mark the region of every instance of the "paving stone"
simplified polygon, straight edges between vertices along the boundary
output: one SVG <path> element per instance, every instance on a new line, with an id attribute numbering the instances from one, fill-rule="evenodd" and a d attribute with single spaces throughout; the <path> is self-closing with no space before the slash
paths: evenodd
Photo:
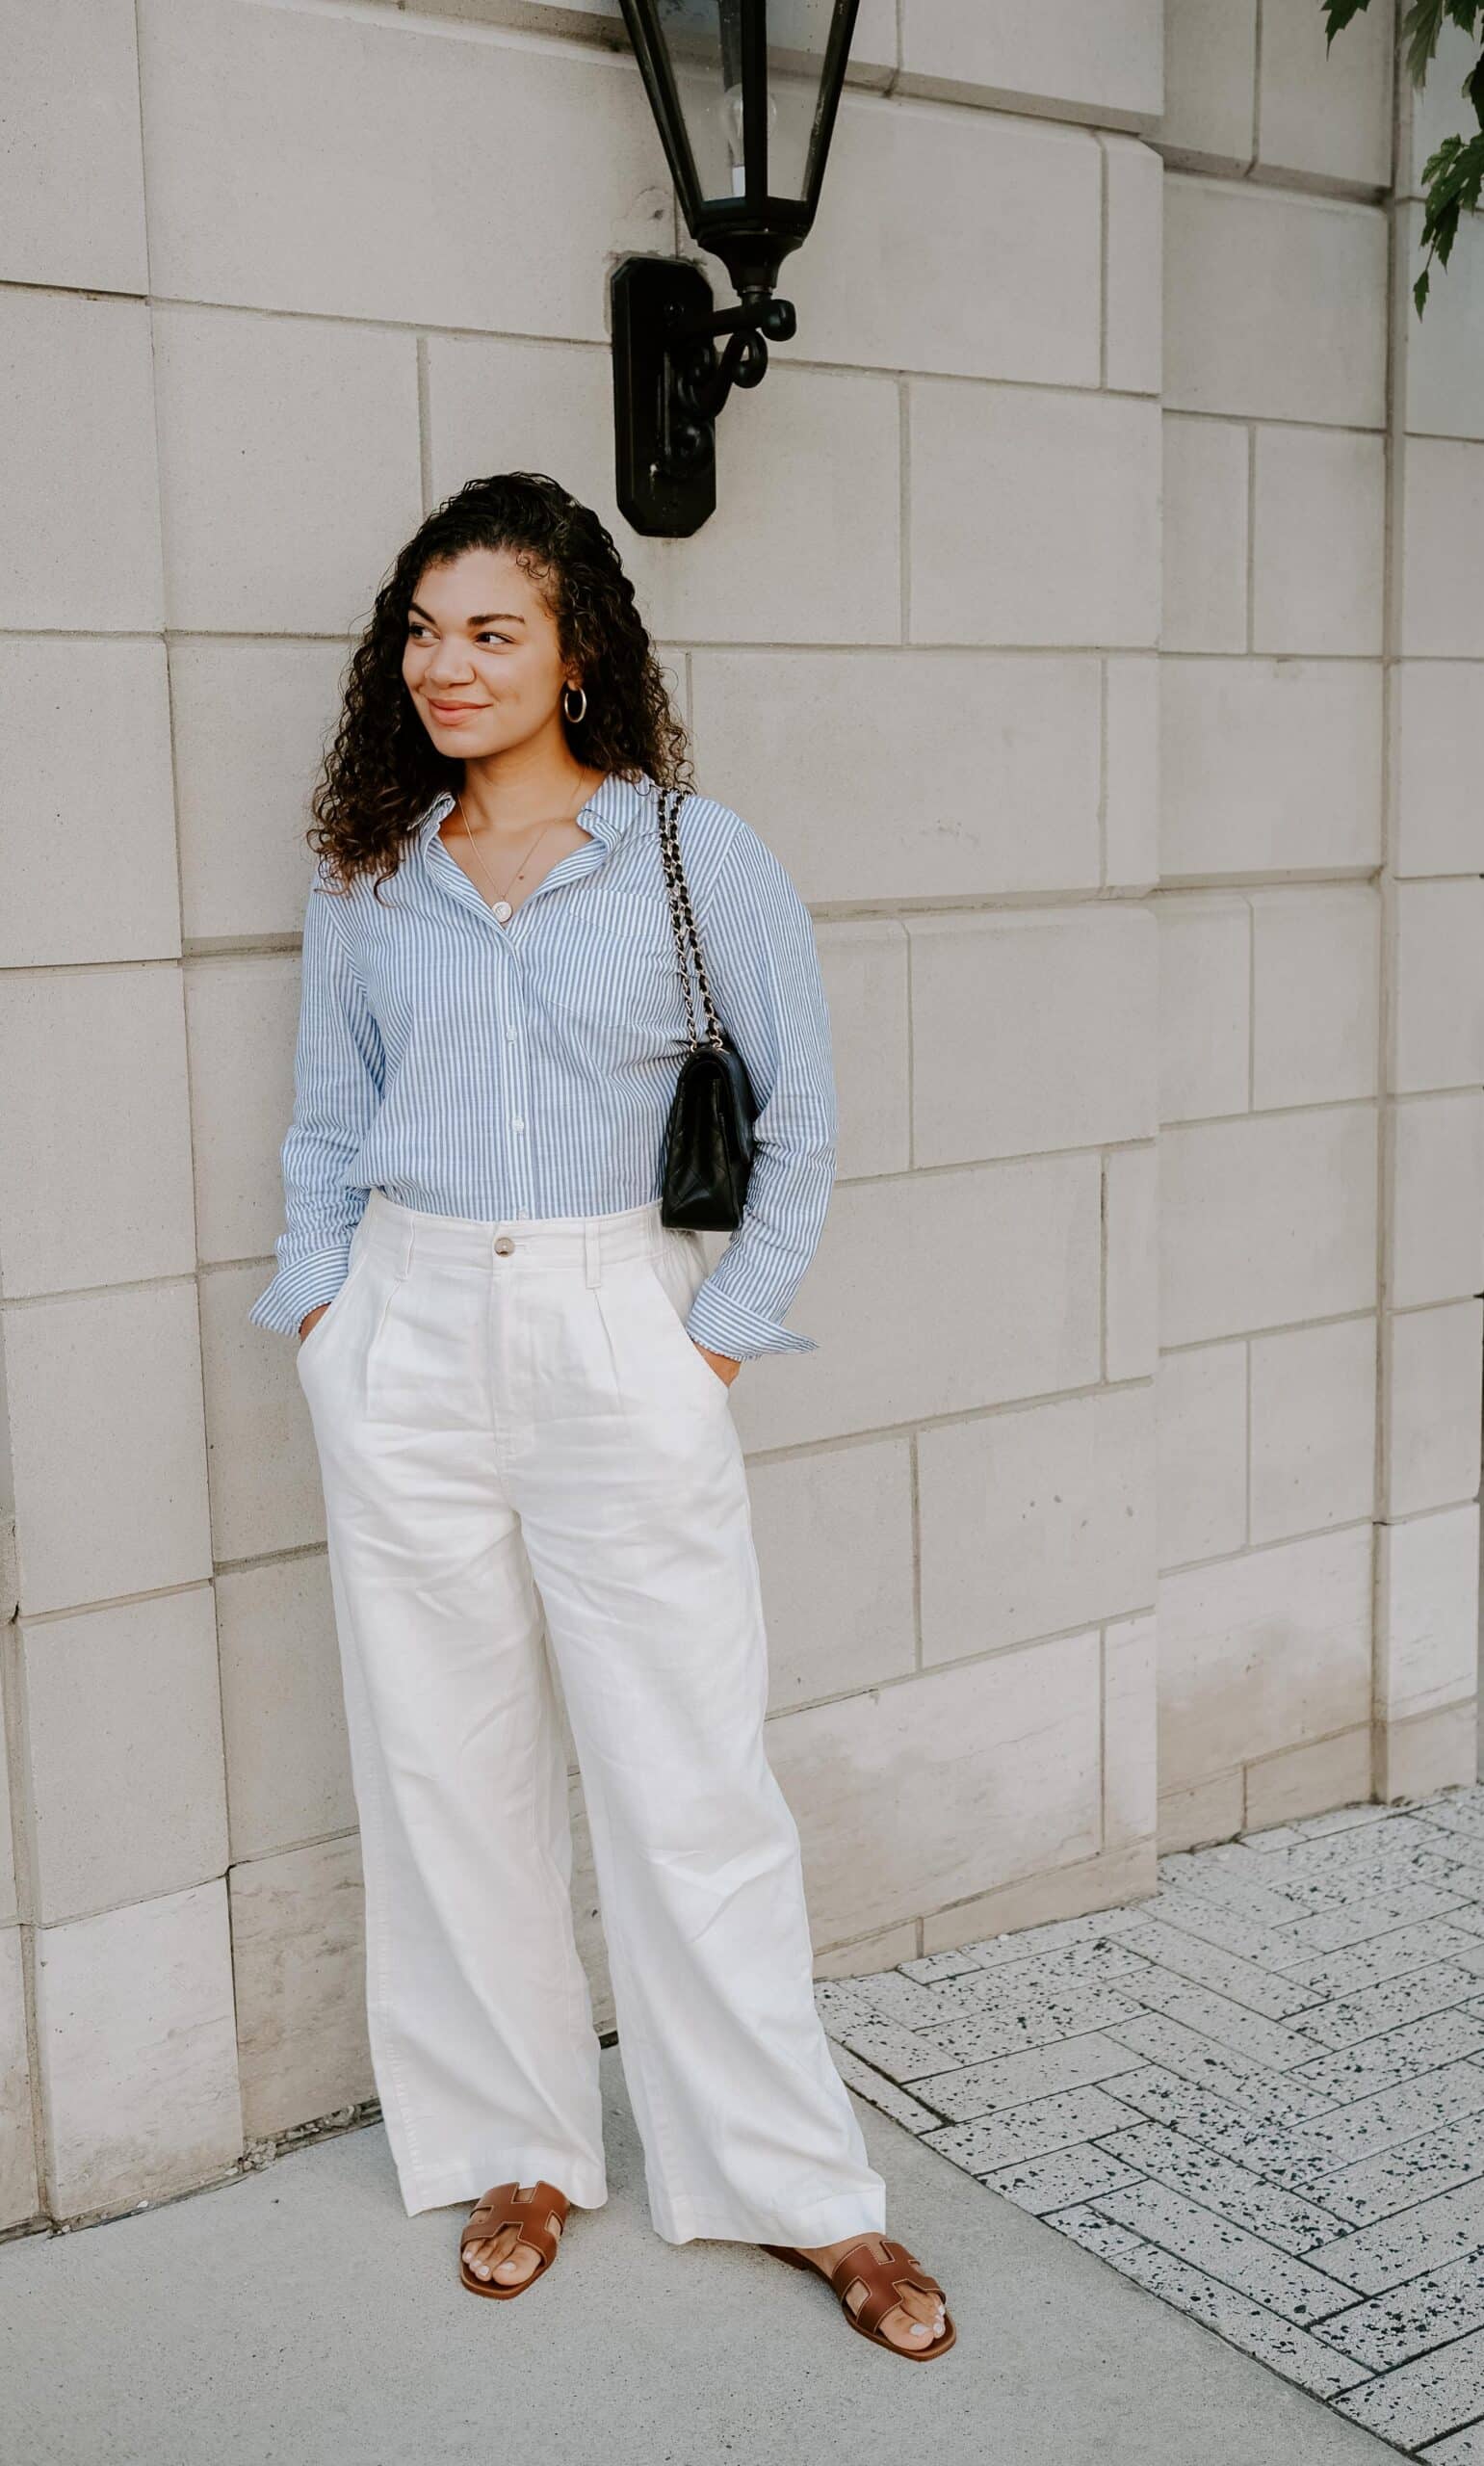
<path id="1" fill-rule="evenodd" d="M 1315 1923 L 1307 1920 L 1279 1927 L 1245 1919 L 1229 1906 L 1208 1901 L 1195 1894 L 1171 1888 L 1144 1907 L 1162 1925 L 1234 1954 L 1263 1968 L 1281 1973 L 1315 1955 L 1293 1939 L 1303 1926 Z"/>
<path id="2" fill-rule="evenodd" d="M 1263 2116 L 1286 2120 L 1306 2120 L 1326 2111 L 1336 2098 L 1318 2083 L 1307 2081 L 1297 2074 L 1276 2075 L 1268 2068 L 1163 2015 L 1150 2012 L 1132 2022 L 1115 2024 L 1106 2033 L 1154 2063 Z"/>
<path id="3" fill-rule="evenodd" d="M 951 2051 L 935 2044 L 930 2033 L 913 2032 L 884 2021 L 873 2021 L 857 2028 L 847 2028 L 839 2033 L 846 2048 L 891 2080 L 905 2084 L 952 2067 L 956 2059 Z"/>
<path id="4" fill-rule="evenodd" d="M 1365 2295 L 1378 2294 L 1426 2270 L 1484 2250 L 1484 2181 L 1477 2180 L 1345 2236 L 1311 2256 L 1315 2265 Z"/>
<path id="5" fill-rule="evenodd" d="M 1167 1880 L 1180 1893 L 1234 1911 L 1239 1918 L 1279 1928 L 1314 1914 L 1318 1909 L 1338 1909 L 1341 1904 L 1334 1894 L 1295 1900 L 1279 1889 L 1274 1881 L 1259 1881 L 1264 1862 L 1258 1853 L 1249 1852 L 1258 1876 L 1235 1877 L 1221 1870 L 1198 1868 L 1194 1857 L 1210 1853 L 1186 1853 L 1188 1863 L 1179 1865 Z M 1166 1862 L 1160 1861 L 1161 1876 Z"/>
<path id="6" fill-rule="evenodd" d="M 1364 1867 L 1374 1868 L 1389 1863 L 1405 1863 L 1414 1853 L 1445 1854 L 1433 1829 L 1411 1813 L 1397 1812 L 1370 1826 L 1333 1828 L 1327 1833 L 1310 1834 L 1301 1845 L 1288 1853 L 1285 1864 L 1289 1870 L 1314 1876 Z"/>
<path id="7" fill-rule="evenodd" d="M 1313 2086 L 1339 2103 L 1354 2100 L 1451 2062 L 1478 2055 L 1484 2048 L 1484 2028 L 1471 2007 L 1462 2006 L 1437 2011 L 1417 2022 L 1315 2059 L 1289 2077 L 1292 2086 Z"/>
<path id="8" fill-rule="evenodd" d="M 1484 2420 L 1434 2446 L 1430 2446 L 1419 2453 L 1429 2466 L 1484 2466 Z"/>
<path id="9" fill-rule="evenodd" d="M 1484 2177 L 1484 2117 L 1471 2113 L 1409 2140 L 1391 2151 L 1322 2177 L 1317 2195 L 1346 2224 L 1358 2226 L 1416 2205 L 1437 2194 Z"/>
<path id="10" fill-rule="evenodd" d="M 1476 2332 L 1339 2398 L 1336 2409 L 1380 2436 L 1405 2448 L 1419 2448 L 1478 2417 L 1484 2383 L 1484 2333 Z"/>
<path id="11" fill-rule="evenodd" d="M 1192 1879 L 1197 1876 L 1204 1878 L 1219 1874 L 1235 1879 L 1248 1879 L 1255 1883 L 1267 1881 L 1260 1876 L 1261 1858 L 1241 1842 L 1228 1842 L 1210 1846 L 1185 1854 Z"/>
<path id="12" fill-rule="evenodd" d="M 1316 2007 L 1294 2025 L 1306 2036 L 1333 2050 L 1384 2033 L 1406 2023 L 1480 1996 L 1480 1979 L 1477 1969 L 1455 1962 L 1441 1961 L 1404 1977 L 1391 1979 L 1332 2003 Z"/>
<path id="13" fill-rule="evenodd" d="M 1378 2372 L 1393 2369 L 1455 2338 L 1484 2326 L 1484 2256 L 1471 2256 L 1428 2272 L 1351 2309 L 1341 2317 L 1325 2323 L 1317 2333 L 1354 2360 Z"/>
<path id="14" fill-rule="evenodd" d="M 1022 2106 L 1046 2095 L 1118 2077 L 1139 2068 L 1142 2058 L 1099 2033 L 1092 2032 L 954 2071 L 936 2073 L 919 2088 L 943 2117 L 962 2121 Z"/>
<path id="15" fill-rule="evenodd" d="M 1109 1987 L 1097 1981 L 1052 1977 L 1042 1980 L 1036 1973 L 1040 1965 L 1026 1965 L 951 1982 L 937 1992 L 973 1998 L 973 2009 L 966 2017 L 1009 2021 L 1025 2015 L 1069 2016 L 1063 2033 L 1136 2016 L 1139 2007 L 1121 1986 Z M 1141 1980 L 1146 1964 L 1136 1964 L 1136 1974 Z"/>
<path id="16" fill-rule="evenodd" d="M 1484 1844 L 1484 1787 L 1442 1797 L 1418 1809 L 1419 1820 L 1445 1831 L 1461 1833 Z"/>
<path id="17" fill-rule="evenodd" d="M 1302 2329 L 1286 2322 L 1265 2308 L 1173 2254 L 1112 2223 L 1095 2207 L 1066 2209 L 1054 2215 L 1054 2226 L 1177 2308 L 1187 2313 L 1315 2395 L 1331 2400 L 1357 2383 L 1360 2368 Z"/>
<path id="18" fill-rule="evenodd" d="M 931 1987 L 913 1981 L 893 1969 L 872 1976 L 860 1982 L 860 1991 L 876 2016 L 912 2030 L 931 2029 L 976 2008 L 961 1999 L 956 1981 L 948 1981 Z"/>
<path id="19" fill-rule="evenodd" d="M 1162 1971 L 1150 1970 L 1127 1981 L 1123 1991 L 1137 2002 L 1278 2072 L 1309 2060 L 1314 2051 L 1314 2039 L 1267 2020 L 1210 1989 L 1197 1986 Z"/>
<path id="20" fill-rule="evenodd" d="M 1086 2141 L 1131 2123 L 1130 2111 L 1095 2085 L 1038 2099 L 1009 2112 L 966 2123 L 945 2124 L 924 2133 L 922 2138 L 967 2171 L 981 2174 Z"/>
<path id="21" fill-rule="evenodd" d="M 1099 2138 L 1099 2145 L 1136 2172 L 1181 2192 L 1224 2218 L 1296 2257 L 1334 2238 L 1336 2216 L 1315 2204 L 1274 2186 L 1231 2158 L 1205 2146 L 1159 2123 L 1149 2121 Z"/>
<path id="22" fill-rule="evenodd" d="M 1025 1960 L 983 1967 L 969 1975 L 963 1975 L 931 1991 L 950 1993 L 983 2005 L 1004 2000 L 1028 1985 L 1047 1995 L 1065 1986 L 1117 1981 L 1141 1966 L 1136 1955 L 1124 1948 L 1125 1937 L 1106 1939 L 1095 1938 L 1046 1951 Z"/>
<path id="23" fill-rule="evenodd" d="M 976 1941 L 960 1949 L 974 1954 L 980 1966 L 997 1967 L 1080 1944 L 1108 1939 L 1138 1924 L 1153 1901 L 1097 1912 Z"/>
<path id="24" fill-rule="evenodd" d="M 876 2023 L 880 2016 L 877 2005 L 855 1981 L 818 1980 L 814 1981 L 814 2000 L 827 2033 L 838 2037 L 847 2030 Z"/>
<path id="25" fill-rule="evenodd" d="M 1348 1836 L 1287 1852 L 1282 1867 L 1282 1890 L 1294 1897 L 1311 1888 L 1323 1895 L 1327 1903 L 1349 1901 L 1362 1892 L 1386 1893 L 1422 1885 L 1458 1890 L 1471 1846 L 1432 1831 L 1424 1844 L 1398 1850 L 1386 1849 L 1383 1836 L 1369 1835 L 1357 1845 Z"/>
<path id="26" fill-rule="evenodd" d="M 1084 2144 L 1026 2163 L 992 2171 L 980 2178 L 987 2187 L 1039 2217 L 1096 2195 L 1137 2181 L 1136 2171 L 1100 2147 Z"/>
<path id="27" fill-rule="evenodd" d="M 972 2063 L 1012 2054 L 1136 2016 L 1137 2007 L 1105 1988 L 1070 1990 L 1060 1998 L 1043 1999 L 1028 1994 L 977 2016 L 950 2023 L 930 2033 L 939 2055 L 927 2069 L 945 2069 L 947 2062 Z M 865 2046 L 855 2049 L 874 2060 Z"/>
<path id="28" fill-rule="evenodd" d="M 1476 1893 L 1484 1882 L 1484 1844 L 1469 1828 L 1427 1826 L 1441 1853 L 1455 1864 L 1461 1872 L 1453 1879 L 1458 1886 Z"/>
<path id="29" fill-rule="evenodd" d="M 961 1948 L 910 1959 L 898 1965 L 903 1975 L 920 1982 L 926 1983 L 953 1977 L 979 1966 L 976 1956 Z"/>
<path id="30" fill-rule="evenodd" d="M 1435 1961 L 1448 1959 L 1484 1973 L 1484 1939 L 1442 1917 L 1382 1934 L 1341 1953 L 1308 1955 L 1290 1967 L 1287 1975 L 1296 1983 L 1313 1990 L 1317 2001 L 1348 1997 L 1366 1987 L 1425 1967 Z"/>
<path id="31" fill-rule="evenodd" d="M 1431 2069 L 1375 2094 L 1334 2109 L 1310 2123 L 1290 2126 L 1269 2135 L 1258 2164 L 1302 2191 L 1331 2175 L 1381 2157 L 1459 2118 L 1475 2118 L 1475 2129 L 1484 2131 L 1484 2066 L 1466 2060 Z"/>
<path id="32" fill-rule="evenodd" d="M 923 2134 L 940 2120 L 932 2110 L 924 2106 L 906 2090 L 887 2079 L 846 2048 L 837 2046 L 832 2052 L 832 2059 L 843 2080 L 874 2107 L 913 2132 Z"/>
<path id="33" fill-rule="evenodd" d="M 1445 1833 L 1434 1827 L 1422 1827 L 1427 1840 L 1401 1851 L 1387 1850 L 1382 1840 L 1368 1858 L 1357 1852 L 1351 1861 L 1306 1852 L 1290 1852 L 1290 1859 L 1301 1859 L 1302 1871 L 1331 1889 L 1346 1892 L 1357 1884 L 1385 1889 L 1423 1883 L 1465 1893 L 1473 1891 L 1475 1878 L 1484 1876 L 1484 1846 L 1462 1834 Z M 1327 1851 L 1336 1845 L 1321 1845 Z"/>
<path id="34" fill-rule="evenodd" d="M 1439 1852 L 1453 1872 L 1423 1875 L 1421 1854 L 1408 1862 L 1410 1873 L 1417 1879 L 1428 1881 L 1476 1902 L 1484 1892 L 1484 1844 L 1465 1833 L 1445 1831 L 1429 1826 L 1433 1840 L 1439 1845 Z"/>
<path id="35" fill-rule="evenodd" d="M 1233 1953 L 1156 1921 L 1121 1938 L 1125 1951 L 1194 1983 L 1210 1989 L 1261 2015 L 1279 2021 L 1303 2010 L 1321 1999 L 1317 1991 L 1298 1981 L 1292 1972 L 1286 1980 Z M 1137 1994 L 1136 1981 L 1127 1991 Z"/>
<path id="36" fill-rule="evenodd" d="M 1159 2065 L 1148 2066 L 1117 2076 L 1117 2097 L 1152 2121 L 1161 2123 L 1191 2140 L 1292 2190 L 1282 2171 L 1266 2163 L 1270 2149 L 1284 2138 L 1269 2122 L 1265 2104 L 1245 2109 L 1213 2089 L 1202 2087 Z M 1289 2172 L 1296 2175 L 1299 2170 L 1290 2164 Z"/>
<path id="37" fill-rule="evenodd" d="M 1468 1903 L 1459 1893 L 1432 1885 L 1415 1885 L 1367 1894 L 1334 1908 L 1301 1920 L 1292 1929 L 1296 1956 L 1340 1951 L 1392 1930 L 1445 1914 L 1453 1926 L 1469 1927 Z"/>
<path id="38" fill-rule="evenodd" d="M 1354 2297 L 1350 2283 L 1326 2274 L 1313 2260 L 1297 2260 L 1186 2196 L 1160 2184 L 1146 2182 L 1099 2198 L 1095 2205 L 1101 2215 L 1170 2251 L 1297 2325 L 1310 2325 L 1352 2305 Z"/>
<path id="39" fill-rule="evenodd" d="M 1323 1837 L 1333 1833 L 1363 1830 L 1371 1826 L 1394 1821 L 1394 1812 L 1386 1806 L 1365 1801 L 1305 1818 L 1285 1828 L 1305 1839 Z"/>
<path id="40" fill-rule="evenodd" d="M 1336 1865 L 1329 1876 L 1319 1867 L 1294 1864 L 1295 1856 L 1308 1856 L 1308 1851 L 1287 1851 L 1275 1856 L 1265 1856 L 1233 1842 L 1196 1854 L 1198 1862 L 1188 1879 L 1189 1889 L 1211 1895 L 1219 1881 L 1237 1892 L 1273 1896 L 1300 1916 L 1341 1903 L 1351 1887 L 1348 1865 Z M 1315 1859 L 1328 1845 L 1314 1845 Z"/>

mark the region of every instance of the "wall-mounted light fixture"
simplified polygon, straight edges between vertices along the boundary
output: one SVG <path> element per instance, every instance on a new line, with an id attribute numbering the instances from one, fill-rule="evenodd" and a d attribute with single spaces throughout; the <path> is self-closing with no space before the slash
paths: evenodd
<path id="1" fill-rule="evenodd" d="M 618 506 L 637 532 L 687 537 L 703 526 L 716 505 L 715 422 L 733 385 L 753 388 L 767 373 L 768 342 L 790 339 L 796 329 L 794 305 L 774 294 L 782 260 L 809 232 L 817 208 L 859 0 L 622 0 L 624 14 L 690 235 L 701 249 L 726 264 L 739 303 L 717 311 L 704 273 L 687 260 L 633 255 L 614 268 L 611 284 Z"/>

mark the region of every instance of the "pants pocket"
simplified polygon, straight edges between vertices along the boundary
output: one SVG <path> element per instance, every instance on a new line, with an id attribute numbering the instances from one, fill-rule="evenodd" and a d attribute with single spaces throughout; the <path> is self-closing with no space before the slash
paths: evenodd
<path id="1" fill-rule="evenodd" d="M 352 1293 L 364 1274 L 367 1252 L 362 1248 L 352 1253 L 345 1279 L 332 1297 L 323 1315 L 305 1337 L 296 1340 L 296 1362 L 300 1371 L 305 1361 L 317 1357 L 332 1331 L 348 1314 L 347 1306 Z"/>
<path id="2" fill-rule="evenodd" d="M 708 1402 L 716 1395 L 726 1401 L 730 1387 L 709 1364 L 687 1330 L 685 1322 L 706 1271 L 704 1254 L 698 1240 L 682 1233 L 673 1239 L 667 1235 L 662 1249 L 649 1260 L 653 1277 L 666 1304 L 667 1334 L 672 1353 L 678 1348 L 685 1360 L 677 1366 L 693 1379 L 703 1381 Z"/>

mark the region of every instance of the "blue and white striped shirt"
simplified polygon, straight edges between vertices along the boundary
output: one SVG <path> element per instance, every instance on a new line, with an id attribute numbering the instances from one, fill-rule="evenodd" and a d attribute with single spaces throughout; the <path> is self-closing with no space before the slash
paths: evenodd
<path id="1" fill-rule="evenodd" d="M 684 993 L 659 842 L 656 784 L 611 773 L 576 818 L 590 838 L 561 858 L 502 923 L 438 835 L 456 799 L 442 792 L 422 815 L 395 874 L 374 893 L 368 874 L 338 892 L 316 864 L 305 914 L 293 1117 L 281 1148 L 287 1225 L 274 1246 L 278 1272 L 247 1314 L 261 1327 L 291 1333 L 345 1281 L 351 1236 L 374 1186 L 409 1208 L 485 1220 L 616 1213 L 660 1196 L 664 1132 L 688 1037 Z M 737 812 L 695 795 L 681 806 L 677 830 L 714 1007 L 745 1065 L 760 1113 L 743 1218 L 697 1291 L 686 1324 L 693 1339 L 732 1358 L 818 1347 L 781 1323 L 820 1235 L 834 1176 L 837 1116 L 829 1021 L 809 913 L 781 863 Z M 698 1035 L 705 1015 L 693 984 Z"/>

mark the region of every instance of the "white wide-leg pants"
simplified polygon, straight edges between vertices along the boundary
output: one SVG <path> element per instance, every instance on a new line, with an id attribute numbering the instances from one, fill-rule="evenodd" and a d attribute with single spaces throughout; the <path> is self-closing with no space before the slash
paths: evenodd
<path id="1" fill-rule="evenodd" d="M 348 1278 L 297 1353 L 319 1453 L 365 1883 L 367 2010 L 374 2070 L 405 2212 L 475 2199 L 495 2181 L 548 2178 L 581 2207 L 606 2201 L 596 2033 L 572 1928 L 567 1777 L 545 1628 L 581 1764 L 627 2086 L 644 2147 L 650 2218 L 667 2242 L 708 2237 L 820 2244 L 884 2226 L 884 2195 L 816 2010 L 797 1828 L 764 1751 L 767 1652 L 745 1469 L 726 1388 L 685 1332 L 684 1318 L 706 1265 L 698 1236 L 662 1225 L 658 1201 L 617 1215 L 484 1222 L 414 1212 L 375 1192 L 355 1232 Z"/>

